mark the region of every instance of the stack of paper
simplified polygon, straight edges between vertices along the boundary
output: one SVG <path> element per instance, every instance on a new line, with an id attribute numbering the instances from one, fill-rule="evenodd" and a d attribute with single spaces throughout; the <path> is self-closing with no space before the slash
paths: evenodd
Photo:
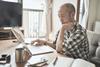
<path id="1" fill-rule="evenodd" d="M 44 46 L 39 46 L 27 45 L 26 47 L 31 54 L 32 55 L 39 55 L 44 54 L 53 53 L 54 51 L 54 49 L 48 46 L 42 45 Z"/>

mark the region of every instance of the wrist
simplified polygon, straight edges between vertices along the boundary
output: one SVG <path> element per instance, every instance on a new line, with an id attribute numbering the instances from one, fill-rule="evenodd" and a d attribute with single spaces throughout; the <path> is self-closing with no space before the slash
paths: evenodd
<path id="1" fill-rule="evenodd" d="M 62 27 L 60 30 L 62 32 L 64 32 L 65 28 Z"/>

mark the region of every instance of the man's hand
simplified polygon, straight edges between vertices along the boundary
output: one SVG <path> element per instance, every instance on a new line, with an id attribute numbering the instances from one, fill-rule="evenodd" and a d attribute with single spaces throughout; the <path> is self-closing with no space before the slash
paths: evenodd
<path id="1" fill-rule="evenodd" d="M 64 32 L 65 30 L 69 31 L 72 27 L 72 24 L 70 23 L 65 23 L 67 24 L 62 24 L 62 26 L 58 35 L 56 46 L 57 53 L 58 52 L 62 52 L 63 51 L 63 47 L 64 37 Z"/>
<path id="2" fill-rule="evenodd" d="M 35 46 L 39 46 L 45 44 L 47 42 L 44 40 L 37 39 L 33 41 L 32 40 L 32 44 L 37 45 Z"/>
<path id="3" fill-rule="evenodd" d="M 68 31 L 72 28 L 72 24 L 70 23 L 68 24 L 62 24 L 61 30 L 62 29 L 63 30 L 67 30 Z"/>

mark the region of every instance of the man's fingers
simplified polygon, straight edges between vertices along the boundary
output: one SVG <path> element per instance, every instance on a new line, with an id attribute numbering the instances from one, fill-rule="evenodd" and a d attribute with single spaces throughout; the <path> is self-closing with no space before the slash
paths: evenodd
<path id="1" fill-rule="evenodd" d="M 32 41 L 31 44 L 34 44 L 35 42 L 39 42 L 39 39 L 35 39 L 37 40 Z"/>

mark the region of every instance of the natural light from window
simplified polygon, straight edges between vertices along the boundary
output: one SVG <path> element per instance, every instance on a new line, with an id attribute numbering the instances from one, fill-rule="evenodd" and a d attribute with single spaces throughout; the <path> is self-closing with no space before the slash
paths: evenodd
<path id="1" fill-rule="evenodd" d="M 23 6 L 23 17 L 26 17 L 24 18 L 23 19 L 24 31 L 26 32 L 24 32 L 25 36 L 26 37 L 31 37 L 42 38 L 46 37 L 46 14 L 45 16 L 46 11 L 46 7 L 45 0 L 2 0 L 4 1 L 17 2 L 21 1 L 19 2 L 22 2 Z M 28 22 L 25 22 L 26 21 Z"/>
<path id="2" fill-rule="evenodd" d="M 45 0 L 23 0 L 23 7 L 24 11 L 27 11 L 28 15 L 28 20 L 29 18 L 28 22 L 28 26 L 29 24 L 28 29 L 28 35 L 27 33 L 28 37 L 35 37 L 39 38 L 47 36 L 46 35 L 46 19 L 45 15 L 46 17 L 45 12 L 45 8 L 46 8 L 45 4 Z"/>

